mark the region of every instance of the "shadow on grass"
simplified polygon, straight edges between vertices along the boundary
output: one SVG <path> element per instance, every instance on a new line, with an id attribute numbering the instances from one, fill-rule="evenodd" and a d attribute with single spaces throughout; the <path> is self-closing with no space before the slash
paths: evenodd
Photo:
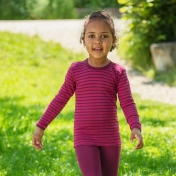
<path id="1" fill-rule="evenodd" d="M 24 101 L 23 103 L 24 97 L 3 97 L 5 98 L 0 98 L 0 112 L 1 120 L 0 122 L 2 123 L 1 127 L 1 131 L 3 129 L 7 131 L 8 132 L 13 132 L 13 134 L 17 131 L 19 135 L 20 129 L 21 131 L 21 132 L 25 131 L 29 128 L 30 130 L 30 126 L 34 125 L 39 119 L 44 112 L 46 106 L 40 105 L 42 104 L 26 105 Z M 59 116 L 59 118 L 65 120 L 65 121 L 69 121 L 73 120 L 73 112 L 71 111 L 66 114 L 61 113 Z"/>
<path id="2" fill-rule="evenodd" d="M 32 136 L 35 125 L 38 120 L 43 112 L 45 108 L 43 105 L 38 104 L 31 105 L 27 105 L 23 103 L 24 97 L 5 97 L 0 99 L 0 126 L 1 124 L 0 133 L 0 174 L 4 175 L 13 176 L 29 175 L 33 176 L 44 175 L 59 175 L 63 176 L 68 175 L 80 175 L 74 152 L 73 143 L 73 135 L 70 129 L 64 128 L 64 126 L 53 131 L 48 130 L 43 140 L 44 144 L 44 148 L 42 151 L 38 151 L 33 148 L 31 144 Z M 65 114 L 60 114 L 61 118 L 67 117 L 65 119 L 66 122 L 72 121 L 73 113 L 72 111 Z"/>
<path id="3" fill-rule="evenodd" d="M 142 124 L 146 125 L 145 126 L 160 127 L 167 127 L 171 122 L 172 121 L 164 120 L 156 119 L 153 117 L 149 117 L 149 118 L 141 120 Z"/>
<path id="4" fill-rule="evenodd" d="M 73 111 L 69 111 L 66 113 L 61 113 L 59 119 L 54 122 L 58 128 L 48 130 L 43 140 L 44 144 L 44 149 L 41 151 L 37 151 L 31 147 L 31 143 L 32 135 L 36 122 L 42 114 L 45 107 L 42 105 L 27 105 L 23 104 L 24 97 L 6 97 L 0 99 L 0 126 L 1 124 L 0 133 L 0 171 L 6 173 L 3 175 L 13 176 L 30 175 L 28 176 L 49 175 L 58 175 L 63 176 L 67 175 L 72 176 L 77 176 L 81 175 L 75 157 L 73 146 L 73 135 L 70 129 L 65 126 L 59 127 L 59 123 L 65 120 L 64 125 L 71 123 L 73 115 Z M 130 152 L 126 150 L 122 151 L 120 171 L 120 175 L 133 175 L 133 173 L 140 173 L 137 175 L 145 176 L 154 174 L 163 175 L 167 172 L 169 176 L 176 172 L 175 166 L 176 164 L 173 158 L 173 154 L 163 146 L 161 151 L 159 145 L 158 148 L 160 151 L 157 155 L 150 150 L 148 150 L 154 146 L 150 143 L 143 150 Z M 154 117 L 150 119 L 146 118 L 144 124 L 152 121 Z M 167 121 L 172 121 L 172 119 L 163 120 L 163 125 L 167 125 Z M 157 122 L 153 121 L 151 125 Z M 158 144 L 161 140 L 157 140 Z"/>
<path id="5" fill-rule="evenodd" d="M 140 119 L 142 124 L 149 126 L 156 127 L 164 127 L 173 126 L 173 122 L 175 121 L 175 115 L 173 111 L 174 111 L 175 107 L 174 105 L 162 104 L 161 102 L 158 106 L 156 102 L 151 103 L 148 105 L 144 101 L 143 105 L 138 106 L 139 113 L 141 117 Z M 144 105 L 145 104 L 147 105 Z"/>
<path id="6" fill-rule="evenodd" d="M 132 176 L 149 176 L 164 175 L 169 176 L 175 175 L 176 171 L 175 148 L 175 125 L 174 127 L 175 121 L 175 106 L 149 101 L 140 100 L 140 103 L 137 103 L 137 107 L 141 118 L 140 119 L 142 126 L 142 130 L 144 141 L 144 148 L 138 151 L 134 151 L 133 148 L 136 144 L 136 142 L 133 144 L 129 144 L 129 137 L 128 133 L 126 129 L 121 128 L 122 132 L 121 134 L 123 142 L 120 168 L 119 172 L 119 176 L 129 175 Z M 125 118 L 120 118 L 122 124 L 126 124 Z"/>
<path id="7" fill-rule="evenodd" d="M 136 176 L 136 174 L 137 172 L 139 176 L 158 175 L 168 175 L 168 176 L 172 175 L 176 173 L 176 169 L 175 164 L 176 166 L 176 162 L 173 158 L 173 155 L 166 150 L 161 151 L 159 154 L 160 155 L 152 154 L 144 149 L 146 148 L 143 149 L 139 151 L 135 151 L 129 152 L 125 150 L 122 151 L 120 169 L 120 176 L 127 174 L 127 175 Z"/>

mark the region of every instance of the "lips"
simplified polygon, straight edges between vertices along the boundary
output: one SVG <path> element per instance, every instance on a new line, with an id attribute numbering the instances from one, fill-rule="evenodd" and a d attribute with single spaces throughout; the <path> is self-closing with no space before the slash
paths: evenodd
<path id="1" fill-rule="evenodd" d="M 104 49 L 100 48 L 94 48 L 92 49 L 96 52 L 100 52 Z"/>

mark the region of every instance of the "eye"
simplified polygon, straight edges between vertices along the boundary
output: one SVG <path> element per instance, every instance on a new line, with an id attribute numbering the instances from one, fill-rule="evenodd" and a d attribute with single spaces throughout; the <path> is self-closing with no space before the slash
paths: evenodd
<path id="1" fill-rule="evenodd" d="M 89 35 L 88 38 L 94 38 L 94 35 Z"/>
<path id="2" fill-rule="evenodd" d="M 106 35 L 102 35 L 101 38 L 108 38 L 108 36 Z"/>

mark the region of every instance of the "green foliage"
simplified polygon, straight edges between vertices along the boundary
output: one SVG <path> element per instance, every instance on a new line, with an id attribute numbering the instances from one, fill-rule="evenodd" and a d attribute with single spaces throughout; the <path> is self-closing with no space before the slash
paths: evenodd
<path id="1" fill-rule="evenodd" d="M 7 20 L 12 19 L 10 20 L 25 19 L 29 19 L 30 17 L 30 15 L 31 11 L 29 10 L 33 9 L 34 5 L 36 2 L 36 0 L 0 0 L 0 19 Z"/>
<path id="2" fill-rule="evenodd" d="M 74 10 L 74 6 L 73 1 L 67 0 L 61 1 L 63 0 L 10 0 L 4 1 L 6 0 L 0 0 L 0 19 L 7 20 L 14 20 L 21 19 L 19 20 L 26 19 L 69 19 L 76 18 L 77 16 L 75 11 Z"/>
<path id="3" fill-rule="evenodd" d="M 116 0 L 103 1 L 99 0 L 73 0 L 75 1 L 67 0 L 0 0 L 0 20 L 13 20 L 34 19 L 73 19 L 78 18 L 78 14 L 76 12 L 75 7 L 79 8 L 82 7 L 90 9 L 86 12 L 86 16 L 93 9 L 100 9 L 108 7 L 118 7 L 118 4 Z"/>
<path id="4" fill-rule="evenodd" d="M 61 113 L 49 126 L 46 131 L 43 139 L 44 147 L 42 151 L 35 150 L 31 145 L 32 136 L 36 123 L 53 97 L 58 91 L 64 79 L 65 73 L 72 62 L 87 58 L 81 54 L 74 54 L 70 51 L 63 48 L 58 44 L 50 42 L 43 42 L 37 37 L 31 38 L 27 36 L 16 34 L 12 34 L 5 32 L 0 32 L 0 48 L 0 83 L 1 83 L 0 106 L 0 175 L 5 176 L 81 176 L 81 174 L 76 159 L 73 146 L 73 127 L 74 105 L 75 99 L 73 96 Z M 149 101 L 144 101 L 135 95 L 135 100 L 141 119 L 143 127 L 142 129 L 145 145 L 144 149 L 137 151 L 132 150 L 136 142 L 130 144 L 129 139 L 130 131 L 121 109 L 118 109 L 119 121 L 123 145 L 122 146 L 121 164 L 119 170 L 119 176 L 159 176 L 157 175 L 173 176 L 176 172 L 176 155 L 175 157 L 176 150 L 175 133 L 176 135 L 175 106 Z"/>
<path id="5" fill-rule="evenodd" d="M 67 0 L 49 0 L 47 5 L 43 10 L 43 15 L 45 16 L 41 18 L 50 19 L 61 19 L 59 18 L 66 19 L 72 19 L 77 17 L 76 13 L 74 9 L 74 6 L 73 1 Z"/>
<path id="6" fill-rule="evenodd" d="M 74 0 L 75 7 L 80 8 L 87 8 L 85 7 L 89 8 L 96 7 L 102 8 L 111 7 L 119 7 L 119 6 L 116 0 L 110 0 L 106 1 L 98 0 Z"/>
<path id="7" fill-rule="evenodd" d="M 176 4 L 175 0 L 145 0 L 118 0 L 119 3 L 123 4 L 123 8 L 121 10 L 124 14 L 124 19 L 128 20 L 129 24 L 126 32 L 126 36 L 122 39 L 119 50 L 120 55 L 124 58 L 132 62 L 134 66 L 138 68 L 142 67 L 146 69 L 152 65 L 150 51 L 149 47 L 152 43 L 167 42 L 176 41 L 176 22 L 175 24 L 176 18 Z"/>
<path id="8" fill-rule="evenodd" d="M 157 71 L 153 68 L 151 68 L 147 70 L 142 69 L 144 70 L 141 70 L 144 75 L 152 79 L 153 80 L 163 83 L 164 83 L 170 86 L 176 86 L 176 69 L 172 69 L 167 71 L 168 72 L 161 72 Z"/>

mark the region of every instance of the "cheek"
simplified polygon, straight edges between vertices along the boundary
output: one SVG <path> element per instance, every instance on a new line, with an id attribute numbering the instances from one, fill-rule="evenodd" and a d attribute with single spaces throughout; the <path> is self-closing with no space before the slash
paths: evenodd
<path id="1" fill-rule="evenodd" d="M 106 46 L 111 48 L 113 44 L 114 43 L 110 40 L 104 43 Z"/>
<path id="2" fill-rule="evenodd" d="M 89 39 L 86 39 L 85 42 L 86 45 L 92 45 L 93 41 Z"/>

